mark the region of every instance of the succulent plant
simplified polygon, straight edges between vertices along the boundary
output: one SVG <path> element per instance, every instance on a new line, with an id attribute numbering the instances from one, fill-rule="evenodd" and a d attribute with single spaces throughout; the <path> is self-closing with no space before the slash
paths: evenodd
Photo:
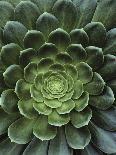
<path id="1" fill-rule="evenodd" d="M 116 153 L 116 104 L 115 100 L 116 94 L 116 20 L 116 0 L 42 0 L 21 1 L 15 0 L 8 0 L 6 1 L 0 1 L 0 51 L 0 92 L 1 96 L 0 101 L 0 155 L 75 155 L 95 155 L 112 154 Z"/>

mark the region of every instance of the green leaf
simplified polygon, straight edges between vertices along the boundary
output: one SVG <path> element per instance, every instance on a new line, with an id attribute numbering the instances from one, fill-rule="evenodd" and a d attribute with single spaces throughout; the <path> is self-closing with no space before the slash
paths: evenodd
<path id="1" fill-rule="evenodd" d="M 71 155 L 72 153 L 72 149 L 69 148 L 65 137 L 64 129 L 62 128 L 61 127 L 58 131 L 57 135 L 54 139 L 50 141 L 50 143 L 48 151 L 48 155 Z"/>
<path id="2" fill-rule="evenodd" d="M 26 100 L 19 100 L 18 105 L 18 106 L 20 113 L 21 114 L 27 118 L 29 119 L 33 119 L 37 117 L 37 112 L 34 110 L 33 105 L 35 103 L 37 103 L 32 99 L 28 100 L 24 101 Z"/>
<path id="3" fill-rule="evenodd" d="M 3 30 L 4 29 L 0 28 L 0 51 L 3 45 Z"/>
<path id="4" fill-rule="evenodd" d="M 89 42 L 89 38 L 86 32 L 82 29 L 75 29 L 70 32 L 71 42 L 73 44 L 80 44 L 85 47 L 87 46 Z"/>
<path id="5" fill-rule="evenodd" d="M 65 51 L 67 47 L 70 43 L 70 37 L 68 33 L 62 29 L 60 28 L 59 28 L 55 30 L 50 33 L 48 41 L 56 45 L 56 46 L 60 52 L 65 52 Z"/>
<path id="6" fill-rule="evenodd" d="M 81 44 L 71 44 L 67 49 L 68 54 L 72 57 L 73 61 L 73 63 L 77 64 L 78 62 L 85 61 L 87 55 L 85 50 L 82 46 Z"/>
<path id="7" fill-rule="evenodd" d="M 15 93 L 17 94 L 18 98 L 22 100 L 26 100 L 31 98 L 30 89 L 31 85 L 24 80 L 25 79 L 21 79 L 17 81 L 15 88 Z"/>
<path id="8" fill-rule="evenodd" d="M 103 53 L 106 54 L 112 54 L 116 56 L 116 51 L 115 53 L 116 45 L 116 28 L 112 29 L 107 32 L 107 38 L 105 46 L 103 50 Z"/>
<path id="9" fill-rule="evenodd" d="M 60 26 L 58 26 L 59 24 L 58 19 L 53 15 L 49 13 L 45 12 L 44 13 L 40 15 L 36 22 L 36 28 L 37 30 L 42 32 L 44 35 L 47 41 L 48 38 L 48 35 L 54 30 Z"/>
<path id="10" fill-rule="evenodd" d="M 64 102 L 65 102 L 71 99 L 74 93 L 74 90 L 72 90 L 68 92 L 67 91 L 65 95 L 59 98 L 59 101 Z"/>
<path id="11" fill-rule="evenodd" d="M 21 47 L 17 44 L 13 43 L 9 43 L 11 44 L 8 44 L 2 47 L 0 57 L 1 55 L 1 59 L 5 66 L 7 66 L 7 67 L 13 64 L 18 64 L 19 62 L 19 57 L 21 49 Z M 10 56 L 11 59 L 9 59 Z"/>
<path id="12" fill-rule="evenodd" d="M 47 116 L 39 116 L 37 121 L 36 122 L 36 123 L 33 130 L 34 135 L 38 138 L 43 141 L 44 140 L 48 140 L 52 139 L 56 136 L 57 132 L 57 128 L 52 126 L 48 124 L 48 121 Z"/>
<path id="13" fill-rule="evenodd" d="M 36 25 L 35 23 L 37 19 L 40 14 L 39 8 L 33 3 L 29 1 L 21 1 L 16 7 L 14 12 L 14 16 L 15 20 L 21 23 L 27 27 L 27 29 L 34 29 Z"/>
<path id="14" fill-rule="evenodd" d="M 86 24 L 90 23 L 94 14 L 96 8 L 97 2 L 97 0 L 91 0 L 93 1 L 89 0 L 73 0 L 73 2 L 76 6 L 77 10 L 79 7 L 79 11 L 77 24 L 77 28 L 81 28 L 85 26 Z"/>
<path id="15" fill-rule="evenodd" d="M 6 155 L 11 155 L 15 154 L 19 155 L 23 150 L 24 149 L 24 145 L 20 145 L 12 142 L 12 144 L 9 138 L 8 138 L 4 140 L 0 143 L 0 151 L 1 155 L 5 154 Z"/>
<path id="16" fill-rule="evenodd" d="M 98 73 L 94 72 L 93 76 L 92 81 L 91 81 L 88 83 L 84 85 L 84 90 L 86 91 L 91 95 L 100 95 L 98 94 L 102 93 L 103 89 L 104 89 L 105 83 L 103 79 L 102 78 Z"/>
<path id="17" fill-rule="evenodd" d="M 110 107 L 112 108 L 105 110 L 107 111 L 103 111 L 95 109 L 92 110 L 93 112 L 92 120 L 100 127 L 106 130 L 113 131 L 115 131 L 116 129 L 116 118 L 115 120 L 116 116 L 116 107 L 114 106 L 115 107 Z"/>
<path id="18" fill-rule="evenodd" d="M 50 99 L 54 99 L 51 95 L 50 97 L 50 93 L 49 95 L 46 90 L 42 87 L 41 90 L 41 92 L 44 98 Z"/>
<path id="19" fill-rule="evenodd" d="M 75 104 L 75 109 L 78 113 L 79 112 L 86 108 L 88 104 L 89 98 L 89 93 L 85 91 L 86 92 L 83 92 L 81 96 L 76 100 L 74 100 Z"/>
<path id="20" fill-rule="evenodd" d="M 91 81 L 93 76 L 92 68 L 86 63 L 84 62 L 79 62 L 81 63 L 77 64 L 76 68 L 77 68 L 79 81 L 80 79 L 84 85 L 85 84 Z"/>
<path id="21" fill-rule="evenodd" d="M 90 96 L 89 103 L 91 105 L 99 109 L 104 110 L 105 110 L 112 106 L 113 103 L 115 99 L 114 96 L 113 92 L 110 87 L 106 86 L 105 87 L 102 93 L 103 94 L 101 94 L 98 96 Z"/>
<path id="22" fill-rule="evenodd" d="M 91 109 L 87 107 L 88 108 L 86 108 L 82 111 L 81 112 L 73 111 L 72 111 L 70 115 L 71 119 L 71 123 L 72 123 L 74 127 L 79 128 L 83 127 L 84 126 L 88 125 L 88 123 L 89 123 L 92 116 L 92 110 Z"/>
<path id="23" fill-rule="evenodd" d="M 57 108 L 61 106 L 62 104 L 62 102 L 57 99 L 46 99 L 48 98 L 44 99 L 44 102 L 48 107 L 53 108 Z"/>
<path id="24" fill-rule="evenodd" d="M 55 110 L 60 114 L 63 114 L 70 113 L 73 108 L 75 107 L 75 103 L 74 102 L 71 98 L 70 100 L 68 100 L 62 103 L 61 107 L 59 107 Z"/>
<path id="25" fill-rule="evenodd" d="M 56 55 L 55 61 L 58 63 L 62 64 L 63 65 L 72 63 L 72 59 L 68 53 L 60 53 Z"/>
<path id="26" fill-rule="evenodd" d="M 52 10 L 52 8 L 56 0 L 30 0 L 37 5 L 41 12 L 42 13 L 48 11 L 46 12 L 51 12 Z"/>
<path id="27" fill-rule="evenodd" d="M 12 114 L 7 114 L 7 113 L 3 111 L 4 110 L 0 108 L 0 135 L 5 134 L 3 133 L 7 133 L 7 130 L 10 125 L 11 124 L 19 118 L 19 114 L 16 113 Z"/>
<path id="28" fill-rule="evenodd" d="M 14 87 L 17 81 L 23 77 L 23 72 L 22 68 L 18 65 L 14 65 L 16 64 L 9 66 L 3 74 L 5 82 L 9 87 Z"/>
<path id="29" fill-rule="evenodd" d="M 81 81 L 80 80 L 77 80 L 76 82 L 75 80 L 74 91 L 72 98 L 74 99 L 77 99 L 82 95 L 83 91 L 83 85 Z"/>
<path id="30" fill-rule="evenodd" d="M 33 30 L 31 30 L 27 32 L 24 38 L 24 44 L 25 48 L 32 48 L 36 50 L 38 50 L 44 43 L 45 42 L 43 34 L 39 31 Z"/>
<path id="31" fill-rule="evenodd" d="M 72 77 L 75 82 L 78 78 L 78 72 L 75 66 L 70 64 L 65 64 L 67 65 L 64 65 L 67 75 L 68 74 Z"/>
<path id="32" fill-rule="evenodd" d="M 92 144 L 90 144 L 84 148 L 85 149 L 81 151 L 81 155 L 103 155 L 103 152 L 102 152 L 94 147 Z"/>
<path id="33" fill-rule="evenodd" d="M 4 91 L 3 91 L 1 95 L 0 106 L 1 104 L 1 106 L 4 110 L 5 111 L 8 113 L 13 113 L 18 111 L 18 104 L 17 106 L 18 102 L 18 98 L 13 89 L 8 89 Z"/>
<path id="34" fill-rule="evenodd" d="M 64 71 L 65 70 L 64 66 L 59 63 L 54 63 L 56 64 L 52 64 L 49 68 L 50 71 L 54 71 L 55 72 L 60 71 Z"/>
<path id="35" fill-rule="evenodd" d="M 48 115 L 52 112 L 52 108 L 51 108 L 47 106 L 46 105 L 44 102 L 35 102 L 33 105 L 34 108 L 39 114 Z"/>
<path id="36" fill-rule="evenodd" d="M 33 127 L 35 120 L 33 120 L 22 117 L 22 118 L 19 119 L 10 125 L 8 129 L 8 135 L 11 140 L 11 142 L 14 142 L 18 144 L 25 144 L 27 143 L 32 139 L 33 135 L 32 133 Z"/>
<path id="37" fill-rule="evenodd" d="M 99 22 L 98 21 L 103 23 L 107 30 L 108 30 L 115 27 L 116 25 L 116 19 L 114 18 L 116 15 L 116 10 L 115 12 L 116 5 L 116 1 L 114 0 L 104 0 L 106 1 L 101 0 L 98 4 L 92 20 L 92 21 L 97 22 L 95 21 Z"/>
<path id="38" fill-rule="evenodd" d="M 115 78 L 109 81 L 107 82 L 109 83 L 107 83 L 109 87 L 113 90 L 114 95 L 116 95 L 116 79 Z"/>
<path id="39" fill-rule="evenodd" d="M 52 111 L 52 112 L 48 117 L 48 123 L 51 125 L 55 126 L 59 126 L 59 127 L 64 125 L 68 123 L 70 120 L 70 118 L 68 114 L 63 114 L 65 115 L 58 114 L 56 110 Z"/>
<path id="40" fill-rule="evenodd" d="M 88 46 L 90 47 L 86 47 L 87 57 L 86 63 L 90 66 L 91 66 L 93 70 L 97 70 L 98 69 L 103 65 L 104 59 L 103 53 L 101 48 L 96 47 L 92 46 Z"/>
<path id="41" fill-rule="evenodd" d="M 115 146 L 116 142 L 116 136 L 115 132 L 110 132 L 102 129 L 98 127 L 94 124 L 91 122 L 89 126 L 89 127 L 92 137 L 91 142 L 92 140 L 92 142 L 97 148 L 106 153 L 111 154 L 116 152 L 116 146 L 115 148 L 116 144 Z"/>
<path id="42" fill-rule="evenodd" d="M 37 138 L 33 138 L 33 139 L 28 145 L 25 150 L 24 149 L 23 155 L 39 155 L 37 154 L 42 155 L 47 155 L 48 146 L 48 142 L 50 141 L 42 141 Z"/>
<path id="43" fill-rule="evenodd" d="M 49 67 L 53 64 L 53 60 L 50 58 L 43 58 L 43 60 L 42 58 L 38 64 L 38 73 L 44 73 L 48 71 Z"/>
<path id="44" fill-rule="evenodd" d="M 24 77 L 26 81 L 30 83 L 34 83 L 34 80 L 37 74 L 37 64 L 35 63 L 29 63 L 24 69 Z"/>
<path id="45" fill-rule="evenodd" d="M 45 58 L 49 57 L 47 58 L 53 58 L 54 60 L 54 58 L 58 52 L 58 50 L 54 44 L 50 43 L 44 43 L 46 44 L 42 45 L 38 51 L 38 55 L 39 59 Z"/>
<path id="46" fill-rule="evenodd" d="M 4 38 L 6 43 L 15 43 L 22 47 L 23 47 L 23 40 L 25 35 L 27 31 L 26 27 L 22 24 L 16 21 L 8 21 L 5 26 L 4 29 Z"/>
<path id="47" fill-rule="evenodd" d="M 21 51 L 20 55 L 19 60 L 21 66 L 25 67 L 31 62 L 38 62 L 37 53 L 37 51 L 31 48 L 27 48 L 29 49 L 26 49 L 22 51 Z"/>
<path id="48" fill-rule="evenodd" d="M 68 126 L 67 124 L 65 128 L 66 138 L 68 143 L 71 148 L 76 149 L 83 149 L 89 144 L 91 137 L 91 135 L 87 127 L 83 127 L 78 129 L 74 127 L 70 124 L 68 124 Z"/>
<path id="49" fill-rule="evenodd" d="M 56 3 L 55 3 L 53 8 L 53 12 L 58 19 L 60 24 L 60 27 L 65 30 L 69 32 L 74 28 L 75 28 L 76 24 L 78 11 L 75 6 L 71 0 L 59 0 L 61 1 L 56 1 Z"/>
<path id="50" fill-rule="evenodd" d="M 37 90 L 37 89 L 33 84 L 30 89 L 31 97 L 37 102 L 43 102 L 44 98 L 41 91 L 39 90 Z"/>
<path id="51" fill-rule="evenodd" d="M 38 73 L 34 80 L 34 83 L 37 90 L 41 90 L 42 85 L 44 80 L 43 78 L 45 74 L 41 73 L 39 75 Z"/>
<path id="52" fill-rule="evenodd" d="M 92 22 L 88 24 L 84 27 L 84 29 L 88 35 L 89 39 L 89 43 L 93 46 L 99 47 L 103 47 L 105 43 L 106 39 L 106 30 L 103 24 L 99 22 Z"/>
<path id="53" fill-rule="evenodd" d="M 107 81 L 111 79 L 116 77 L 116 56 L 108 54 L 109 55 L 105 55 L 104 58 L 104 64 L 103 65 L 98 72 L 99 72 L 99 73 L 103 78 L 106 82 Z"/>
<path id="54" fill-rule="evenodd" d="M 13 20 L 14 10 L 13 6 L 9 3 L 4 1 L 0 1 L 0 27 L 4 27 L 7 21 Z"/>

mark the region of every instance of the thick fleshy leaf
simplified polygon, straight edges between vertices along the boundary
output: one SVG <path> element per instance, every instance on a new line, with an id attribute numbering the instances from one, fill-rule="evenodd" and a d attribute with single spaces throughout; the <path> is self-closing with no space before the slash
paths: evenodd
<path id="1" fill-rule="evenodd" d="M 72 77 L 74 81 L 78 79 L 78 72 L 75 66 L 74 66 L 70 64 L 65 64 L 67 65 L 64 65 L 66 72 L 67 73 Z"/>
<path id="2" fill-rule="evenodd" d="M 4 29 L 0 28 L 0 51 L 3 45 L 3 30 Z"/>
<path id="3" fill-rule="evenodd" d="M 101 48 L 96 47 L 92 46 L 90 46 L 86 48 L 87 56 L 87 61 L 86 59 L 87 64 L 91 66 L 93 70 L 97 70 L 98 69 L 102 66 L 104 59 L 103 53 Z"/>
<path id="4" fill-rule="evenodd" d="M 51 108 L 47 106 L 46 105 L 44 102 L 35 102 L 33 105 L 34 108 L 39 114 L 48 115 L 52 112 L 52 108 Z"/>
<path id="5" fill-rule="evenodd" d="M 26 117 L 26 118 L 33 119 L 37 117 L 37 112 L 34 110 L 33 105 L 35 103 L 37 103 L 32 99 L 28 100 L 24 101 L 26 100 L 19 100 L 18 105 L 19 110 L 22 115 Z"/>
<path id="6" fill-rule="evenodd" d="M 13 89 L 8 89 L 4 91 L 3 91 L 1 95 L 0 106 L 1 104 L 1 106 L 4 110 L 5 111 L 8 113 L 10 113 L 17 112 L 18 108 L 18 104 L 17 106 L 18 102 L 18 98 Z"/>
<path id="7" fill-rule="evenodd" d="M 36 123 L 33 130 L 34 135 L 38 138 L 43 141 L 44 140 L 48 140 L 52 139 L 56 136 L 57 132 L 57 131 L 56 127 L 54 127 L 48 124 L 48 120 L 47 116 L 39 116 L 37 121 L 36 122 Z"/>
<path id="8" fill-rule="evenodd" d="M 86 32 L 82 29 L 75 29 L 70 32 L 71 42 L 73 44 L 80 44 L 85 47 L 87 46 L 89 42 L 89 38 Z"/>
<path id="9" fill-rule="evenodd" d="M 104 0 L 106 1 L 100 0 L 98 4 L 92 20 L 92 21 L 97 22 L 98 22 L 98 21 L 103 23 L 107 30 L 108 30 L 115 27 L 116 25 L 116 19 L 114 18 L 116 15 L 116 9 L 115 11 L 116 5 L 116 1 L 114 0 Z"/>
<path id="10" fill-rule="evenodd" d="M 47 41 L 48 38 L 48 35 L 54 30 L 57 28 L 58 28 L 59 23 L 57 18 L 53 15 L 49 13 L 45 12 L 41 15 L 40 15 L 38 19 L 37 18 L 36 27 L 37 30 L 42 32 L 44 35 Z"/>
<path id="11" fill-rule="evenodd" d="M 90 144 L 83 149 L 85 150 L 82 150 L 81 155 L 104 155 L 103 152 L 102 152 L 94 147 L 92 144 Z M 78 155 L 78 154 L 77 153 L 77 155 Z"/>
<path id="12" fill-rule="evenodd" d="M 65 137 L 64 128 L 60 128 L 58 131 L 57 135 L 54 139 L 50 141 L 50 143 L 48 151 L 48 155 L 72 155 L 72 150 L 68 147 L 67 142 Z"/>
<path id="13" fill-rule="evenodd" d="M 49 67 L 53 64 L 53 60 L 50 58 L 44 58 L 41 60 L 40 61 L 38 64 L 38 73 L 44 73 L 48 71 Z"/>
<path id="14" fill-rule="evenodd" d="M 106 30 L 103 24 L 98 22 L 92 22 L 88 24 L 84 27 L 84 29 L 88 35 L 89 37 L 89 41 L 90 45 L 99 47 L 103 47 L 105 43 L 106 39 Z"/>
<path id="15" fill-rule="evenodd" d="M 103 91 L 105 84 L 104 80 L 102 78 L 98 73 L 94 72 L 92 80 L 88 83 L 84 85 L 84 90 L 86 91 L 91 95 L 98 95 Z"/>
<path id="16" fill-rule="evenodd" d="M 13 19 L 14 10 L 13 6 L 9 3 L 4 1 L 0 1 L 0 27 L 4 27 L 7 21 L 9 21 Z"/>
<path id="17" fill-rule="evenodd" d="M 65 51 L 67 47 L 70 43 L 70 37 L 68 33 L 62 29 L 60 28 L 59 28 L 55 30 L 50 33 L 48 41 L 56 45 L 59 51 L 61 52 L 65 52 Z"/>
<path id="18" fill-rule="evenodd" d="M 83 61 L 85 60 L 87 55 L 85 50 L 82 46 L 81 44 L 71 44 L 67 49 L 67 51 L 72 58 L 75 64 L 76 63 L 77 65 L 78 62 Z"/>
<path id="19" fill-rule="evenodd" d="M 24 81 L 26 80 L 23 79 L 21 79 L 17 81 L 15 88 L 15 93 L 17 94 L 18 98 L 22 100 L 26 100 L 31 98 L 30 91 L 30 87 L 32 86 L 28 83 Z"/>
<path id="20" fill-rule="evenodd" d="M 66 69 L 63 67 L 64 66 L 59 63 L 54 63 L 56 64 L 51 65 L 49 68 L 50 71 L 54 71 L 55 72 L 60 71 L 64 71 Z"/>
<path id="21" fill-rule="evenodd" d="M 74 99 L 77 99 L 82 95 L 83 91 L 83 85 L 81 81 L 80 80 L 77 80 L 76 82 L 75 80 L 74 91 L 72 98 Z"/>
<path id="22" fill-rule="evenodd" d="M 24 76 L 26 81 L 30 83 L 33 83 L 35 78 L 37 74 L 37 64 L 35 63 L 29 63 L 24 69 Z"/>
<path id="23" fill-rule="evenodd" d="M 33 3 L 29 1 L 21 1 L 16 7 L 14 12 L 14 16 L 15 20 L 21 23 L 27 27 L 29 29 L 31 29 L 35 28 L 36 24 L 35 24 L 37 19 L 40 14 L 39 8 Z"/>
<path id="24" fill-rule="evenodd" d="M 51 12 L 52 10 L 52 8 L 56 0 L 30 0 L 37 5 L 41 12 L 42 13 L 48 11 L 46 12 Z"/>
<path id="25" fill-rule="evenodd" d="M 71 0 L 59 0 L 61 1 L 56 1 L 56 3 L 55 3 L 53 8 L 53 12 L 58 19 L 60 23 L 60 27 L 65 30 L 69 32 L 74 28 L 75 28 L 78 15 L 77 17 L 77 15 L 79 11 L 75 6 Z"/>
<path id="26" fill-rule="evenodd" d="M 25 150 L 24 149 L 23 155 L 39 155 L 37 154 L 42 155 L 47 155 L 48 147 L 48 141 L 42 141 L 37 138 L 33 138 L 33 139 L 28 145 Z"/>
<path id="27" fill-rule="evenodd" d="M 12 114 L 8 114 L 3 111 L 4 110 L 0 108 L 0 135 L 1 135 L 7 132 L 7 130 L 10 124 L 11 124 L 20 117 L 19 114 L 16 113 Z"/>
<path id="28" fill-rule="evenodd" d="M 75 102 L 71 99 L 69 100 L 68 100 L 62 103 L 61 107 L 57 108 L 56 111 L 60 114 L 64 114 L 72 112 L 71 111 L 75 106 Z"/>
<path id="29" fill-rule="evenodd" d="M 116 56 L 108 54 L 109 55 L 105 55 L 104 58 L 104 64 L 100 69 L 99 71 L 98 71 L 103 78 L 103 79 L 107 81 L 111 79 L 116 77 Z"/>
<path id="30" fill-rule="evenodd" d="M 59 53 L 56 57 L 55 61 L 63 65 L 72 63 L 72 59 L 68 53 Z"/>
<path id="31" fill-rule="evenodd" d="M 89 123 L 92 116 L 92 110 L 91 109 L 87 107 L 88 108 L 86 108 L 82 111 L 81 112 L 73 111 L 72 111 L 70 115 L 71 119 L 71 123 L 72 123 L 74 127 L 79 128 L 83 127 L 84 126 L 88 125 L 88 123 Z"/>
<path id="32" fill-rule="evenodd" d="M 83 110 L 83 109 L 87 107 L 89 99 L 89 93 L 87 92 L 83 92 L 83 94 L 76 100 L 74 100 L 75 104 L 75 110 L 79 112 Z"/>
<path id="33" fill-rule="evenodd" d="M 42 43 L 43 45 L 45 41 L 44 38 L 43 34 L 39 31 L 33 30 L 31 30 L 27 32 L 24 39 L 24 44 L 25 48 L 32 48 L 36 50 L 37 50 L 41 47 Z"/>
<path id="34" fill-rule="evenodd" d="M 55 99 L 53 97 L 48 94 L 46 90 L 42 87 L 41 90 L 41 92 L 44 98 L 51 99 Z"/>
<path id="35" fill-rule="evenodd" d="M 25 67 L 31 62 L 38 62 L 37 53 L 37 51 L 31 48 L 27 48 L 29 49 L 26 49 L 22 51 L 21 51 L 20 55 L 19 60 L 21 66 Z"/>
<path id="36" fill-rule="evenodd" d="M 79 7 L 80 12 L 78 16 L 80 16 L 77 18 L 79 18 L 77 22 L 77 27 L 80 28 L 84 27 L 86 24 L 90 23 L 94 14 L 96 8 L 97 2 L 97 0 L 91 0 L 93 1 L 89 0 L 73 0 L 73 2 L 76 6 L 78 10 Z"/>
<path id="37" fill-rule="evenodd" d="M 93 76 L 92 68 L 86 63 L 82 62 L 81 61 L 78 65 L 77 63 L 76 69 L 77 68 L 79 81 L 80 79 L 84 85 L 85 84 L 91 81 Z"/>
<path id="38" fill-rule="evenodd" d="M 26 27 L 20 23 L 16 21 L 8 21 L 5 26 L 4 29 L 4 34 L 5 42 L 8 43 L 16 43 L 22 47 L 23 47 L 23 39 L 27 31 Z"/>
<path id="39" fill-rule="evenodd" d="M 64 102 L 65 102 L 71 99 L 74 93 L 74 90 L 72 90 L 68 92 L 67 91 L 65 95 L 59 98 L 59 101 Z"/>
<path id="40" fill-rule="evenodd" d="M 38 73 L 34 80 L 34 83 L 37 90 L 41 90 L 42 85 L 44 80 L 43 77 L 46 75 L 42 73 L 39 74 Z"/>
<path id="41" fill-rule="evenodd" d="M 40 90 L 37 90 L 37 89 L 33 84 L 30 89 L 31 96 L 35 101 L 39 102 L 43 102 L 44 99 L 42 94 Z"/>
<path id="42" fill-rule="evenodd" d="M 17 81 L 23 77 L 23 72 L 22 68 L 18 65 L 14 65 L 16 64 L 9 66 L 3 74 L 4 78 L 5 81 L 8 86 L 13 87 L 14 87 Z"/>
<path id="43" fill-rule="evenodd" d="M 98 127 L 94 124 L 91 122 L 89 126 L 89 127 L 92 137 L 91 142 L 92 140 L 92 142 L 97 148 L 106 153 L 111 154 L 116 152 L 116 146 L 115 148 L 116 144 L 116 132 L 112 132 L 104 130 Z"/>
<path id="44" fill-rule="evenodd" d="M 113 131 L 115 131 L 116 129 L 116 118 L 115 120 L 116 116 L 116 107 L 114 106 L 115 107 L 110 107 L 112 108 L 105 110 L 107 111 L 104 111 L 93 109 L 93 114 L 92 119 L 97 125 L 106 130 Z"/>
<path id="45" fill-rule="evenodd" d="M 102 94 L 101 94 L 98 96 L 90 96 L 89 103 L 91 105 L 99 109 L 104 110 L 105 110 L 112 106 L 113 103 L 115 99 L 114 96 L 113 92 L 110 87 L 106 86 L 103 91 Z"/>
<path id="46" fill-rule="evenodd" d="M 90 133 L 87 127 L 83 127 L 78 129 L 74 127 L 70 124 L 68 124 L 68 126 L 67 124 L 65 128 L 66 138 L 68 143 L 71 148 L 76 149 L 83 149 L 89 144 L 91 137 Z"/>
<path id="47" fill-rule="evenodd" d="M 107 36 L 106 40 L 107 38 L 106 43 L 104 49 L 103 48 L 103 53 L 106 54 L 112 54 L 116 56 L 116 50 L 115 52 L 116 46 L 116 28 L 112 29 L 107 32 Z"/>
<path id="48" fill-rule="evenodd" d="M 39 59 L 44 58 L 48 58 L 46 57 L 53 58 L 54 58 L 58 52 L 58 50 L 54 44 L 50 43 L 45 43 L 45 44 L 41 46 L 41 47 L 38 51 L 38 55 Z"/>
<path id="49" fill-rule="evenodd" d="M 0 95 L 7 87 L 4 80 L 3 73 L 5 71 L 0 71 Z"/>
<path id="50" fill-rule="evenodd" d="M 2 47 L 1 52 L 1 59 L 5 66 L 9 66 L 13 64 L 18 64 L 19 62 L 19 57 L 21 49 L 22 48 L 18 45 L 14 43 L 9 43 L 11 44 L 8 44 Z M 9 58 L 10 56 L 10 60 Z"/>
<path id="51" fill-rule="evenodd" d="M 62 101 L 61 103 L 58 99 L 51 99 L 51 100 L 46 98 L 45 100 L 44 98 L 44 102 L 48 107 L 53 108 L 57 108 L 61 106 L 62 105 Z"/>
<path id="52" fill-rule="evenodd" d="M 24 145 L 20 145 L 12 142 L 12 144 L 9 138 L 8 138 L 4 140 L 0 143 L 0 153 L 1 155 L 5 154 L 6 155 L 10 155 L 17 154 L 17 155 L 21 154 L 24 149 Z"/>
<path id="53" fill-rule="evenodd" d="M 109 81 L 107 82 L 109 83 L 107 83 L 109 87 L 113 90 L 114 96 L 116 96 L 116 79 L 115 78 Z"/>
<path id="54" fill-rule="evenodd" d="M 14 142 L 18 144 L 25 144 L 29 142 L 32 138 L 33 136 L 32 132 L 34 123 L 35 123 L 35 120 L 33 120 L 22 117 L 22 118 L 19 119 L 10 125 L 8 129 L 8 135 L 11 140 L 11 142 Z"/>
<path id="55" fill-rule="evenodd" d="M 55 126 L 59 126 L 59 127 L 64 125 L 67 124 L 70 120 L 70 118 L 68 114 L 63 114 L 65 115 L 58 114 L 56 110 L 54 110 L 48 117 L 48 123 L 51 125 Z"/>

